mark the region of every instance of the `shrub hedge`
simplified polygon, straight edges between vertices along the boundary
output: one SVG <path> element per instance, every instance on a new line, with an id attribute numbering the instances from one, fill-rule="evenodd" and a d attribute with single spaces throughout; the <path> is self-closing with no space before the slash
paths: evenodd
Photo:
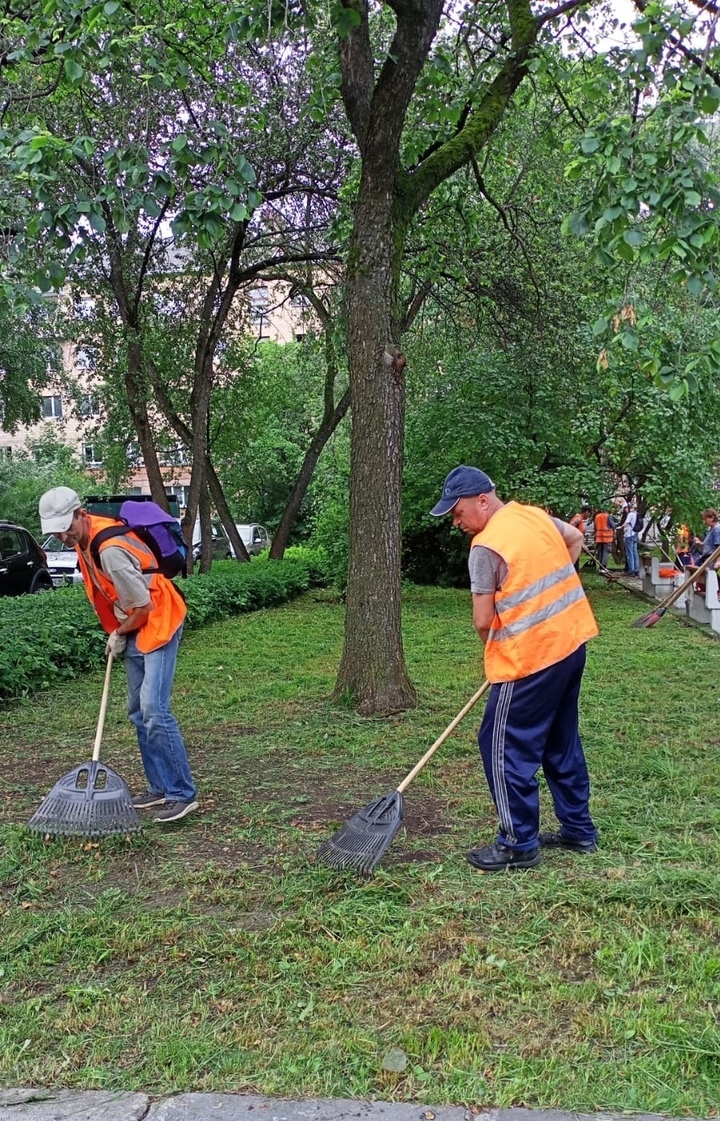
<path id="1" fill-rule="evenodd" d="M 0 700 L 26 695 L 62 682 L 104 661 L 105 636 L 81 586 L 75 585 L 49 593 L 0 599 Z M 237 614 L 283 603 L 311 587 L 325 583 L 324 558 L 320 552 L 304 548 L 289 549 L 282 561 L 270 561 L 265 557 L 255 558 L 248 566 L 231 561 L 217 562 L 209 574 L 193 576 L 179 583 L 188 602 L 187 628 L 199 627 Z"/>

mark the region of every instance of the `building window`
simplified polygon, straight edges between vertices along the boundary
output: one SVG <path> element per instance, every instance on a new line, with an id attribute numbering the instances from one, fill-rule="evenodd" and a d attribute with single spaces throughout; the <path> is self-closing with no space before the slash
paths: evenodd
<path id="1" fill-rule="evenodd" d="M 83 460 L 87 466 L 94 467 L 98 467 L 102 465 L 102 461 L 96 454 L 94 445 L 90 444 L 85 444 L 83 447 Z"/>
<path id="2" fill-rule="evenodd" d="M 79 319 L 90 319 L 94 315 L 97 304 L 92 296 L 73 296 L 73 311 Z"/>
<path id="3" fill-rule="evenodd" d="M 305 333 L 303 332 L 295 332 L 295 341 L 299 343 L 303 341 L 305 337 Z"/>
<path id="4" fill-rule="evenodd" d="M 166 488 L 167 495 L 173 495 L 177 497 L 180 507 L 186 508 L 189 495 L 190 487 L 184 485 L 176 484 Z"/>
<path id="5" fill-rule="evenodd" d="M 267 289 L 259 287 L 250 290 L 250 305 L 251 315 L 254 320 L 262 319 L 267 313 L 269 306 L 269 295 Z"/>
<path id="6" fill-rule="evenodd" d="M 82 398 L 80 406 L 80 417 L 87 419 L 100 416 L 99 400 L 95 394 L 89 393 Z"/>
<path id="7" fill-rule="evenodd" d="M 93 351 L 89 348 L 85 347 L 77 347 L 75 354 L 75 364 L 77 368 L 85 370 L 91 370 L 94 368 L 95 360 Z"/>
<path id="8" fill-rule="evenodd" d="M 62 417 L 62 401 L 60 396 L 43 396 L 43 407 L 42 412 L 44 418 L 50 418 L 57 419 Z"/>

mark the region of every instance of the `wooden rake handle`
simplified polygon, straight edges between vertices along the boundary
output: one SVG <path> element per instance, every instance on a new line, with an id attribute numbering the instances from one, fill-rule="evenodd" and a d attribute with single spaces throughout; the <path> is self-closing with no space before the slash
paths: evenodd
<path id="1" fill-rule="evenodd" d="M 585 544 L 583 543 L 580 551 L 590 557 L 602 574 L 606 576 L 610 581 L 616 582 L 619 578 L 619 573 L 617 574 L 612 573 L 607 567 L 601 564 L 597 558 Z"/>
<path id="2" fill-rule="evenodd" d="M 710 567 L 713 562 L 720 559 L 720 545 L 694 570 L 694 571 L 684 582 L 662 601 L 655 610 L 657 612 L 660 608 L 664 609 L 673 604 L 692 583 Z"/>
<path id="3" fill-rule="evenodd" d="M 397 788 L 398 793 L 403 793 L 409 785 L 429 761 L 437 750 L 445 741 L 465 716 L 482 696 L 490 687 L 490 682 L 486 680 L 483 684 L 431 746 L 425 754 L 402 781 Z"/>
<path id="4" fill-rule="evenodd" d="M 113 660 L 113 655 L 111 651 L 108 655 L 99 715 L 92 756 L 92 761 L 96 762 L 99 760 L 100 748 L 108 702 L 110 682 Z"/>

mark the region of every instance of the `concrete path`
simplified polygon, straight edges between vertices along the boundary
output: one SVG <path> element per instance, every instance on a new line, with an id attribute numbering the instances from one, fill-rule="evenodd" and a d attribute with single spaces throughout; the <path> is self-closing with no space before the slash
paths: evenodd
<path id="1" fill-rule="evenodd" d="M 555 1110 L 491 1109 L 476 1113 L 463 1107 L 346 1100 L 319 1100 L 285 1101 L 250 1095 L 190 1093 L 155 1099 L 146 1094 L 121 1092 L 24 1089 L 0 1090 L 0 1121 L 118 1121 L 477 1121 L 623 1121 L 672 1121 L 665 1116 L 650 1114 L 602 1113 L 582 1114 Z"/>

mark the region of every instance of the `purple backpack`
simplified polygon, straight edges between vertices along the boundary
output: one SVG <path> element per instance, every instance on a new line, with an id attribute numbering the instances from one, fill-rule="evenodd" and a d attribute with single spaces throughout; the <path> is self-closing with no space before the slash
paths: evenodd
<path id="1" fill-rule="evenodd" d="M 184 569 L 188 550 L 179 523 L 156 503 L 128 500 L 119 508 L 119 525 L 108 527 L 97 534 L 91 544 L 91 556 L 96 566 L 100 567 L 100 546 L 111 538 L 133 532 L 152 552 L 157 564 L 155 571 L 171 579 L 179 574 Z"/>

